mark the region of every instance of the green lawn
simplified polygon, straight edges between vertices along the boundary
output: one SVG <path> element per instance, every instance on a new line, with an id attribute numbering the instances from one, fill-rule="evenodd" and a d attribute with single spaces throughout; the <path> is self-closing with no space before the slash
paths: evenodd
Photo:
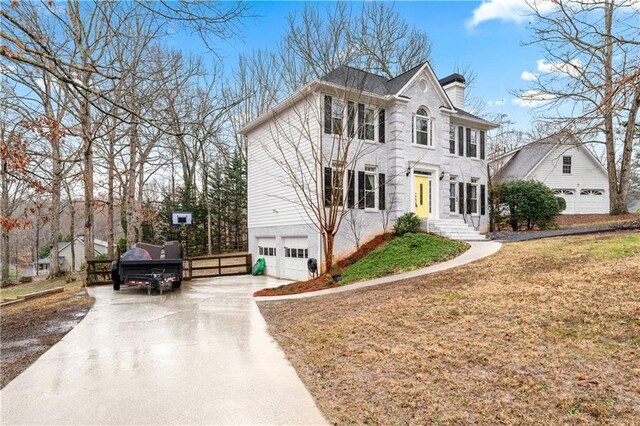
<path id="1" fill-rule="evenodd" d="M 354 264 L 344 269 L 342 273 L 342 284 L 365 280 L 417 269 L 428 266 L 434 263 L 449 259 L 465 251 L 469 246 L 465 243 L 451 240 L 430 234 L 418 233 L 410 233 L 401 237 L 397 237 Z"/>

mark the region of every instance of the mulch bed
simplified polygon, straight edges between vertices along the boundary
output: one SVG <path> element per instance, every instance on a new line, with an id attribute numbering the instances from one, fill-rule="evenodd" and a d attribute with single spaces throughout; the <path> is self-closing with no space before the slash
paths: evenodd
<path id="1" fill-rule="evenodd" d="M 640 214 L 636 213 L 631 213 L 627 214 L 621 215 L 597 214 L 583 214 L 561 215 L 555 220 L 559 227 L 563 228 L 577 226 L 621 222 L 625 222 L 640 221 Z"/>
<path id="2" fill-rule="evenodd" d="M 339 287 L 340 283 L 334 282 L 329 274 L 324 274 L 314 279 L 305 281 L 301 281 L 272 288 L 268 288 L 260 290 L 254 293 L 254 296 L 271 296 L 297 294 L 331 288 Z M 372 252 L 385 244 L 393 238 L 393 233 L 386 233 L 377 236 L 363 245 L 355 252 L 351 255 L 335 263 L 331 273 L 338 274 L 345 268 L 355 263 L 359 260 L 367 256 Z"/>
<path id="3" fill-rule="evenodd" d="M 92 306 L 94 301 L 80 285 L 68 287 L 64 292 L 44 298 L 29 300 L 18 304 L 6 306 L 1 309 L 2 325 L 0 332 L 0 389 L 5 386 L 27 368 L 52 346 L 60 340 L 78 323 L 82 320 Z"/>

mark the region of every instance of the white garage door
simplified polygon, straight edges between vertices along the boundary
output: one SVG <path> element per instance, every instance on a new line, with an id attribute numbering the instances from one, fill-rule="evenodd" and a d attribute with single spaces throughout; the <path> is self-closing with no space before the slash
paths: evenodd
<path id="1" fill-rule="evenodd" d="M 566 209 L 561 212 L 561 214 L 576 214 L 575 203 L 575 195 L 576 191 L 573 189 L 554 189 L 553 192 L 556 196 L 562 197 L 566 202 Z"/>
<path id="2" fill-rule="evenodd" d="M 605 191 L 600 189 L 581 189 L 579 197 L 579 213 L 606 213 L 605 208 L 605 197 L 604 195 Z"/>
<path id="3" fill-rule="evenodd" d="M 286 237 L 283 239 L 284 253 L 284 268 L 282 277 L 294 280 L 305 280 L 309 278 L 307 265 L 308 255 L 308 237 Z"/>
<path id="4" fill-rule="evenodd" d="M 278 264 L 277 260 L 276 237 L 261 237 L 257 238 L 258 252 L 258 257 L 263 257 L 265 260 L 265 274 L 272 276 L 278 276 L 277 264 Z"/>

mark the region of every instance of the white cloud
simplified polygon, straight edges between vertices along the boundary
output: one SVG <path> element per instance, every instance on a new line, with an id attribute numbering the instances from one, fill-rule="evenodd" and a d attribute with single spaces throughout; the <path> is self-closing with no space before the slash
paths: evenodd
<path id="1" fill-rule="evenodd" d="M 578 59 L 572 60 L 565 62 L 548 62 L 544 59 L 537 60 L 537 70 L 543 72 L 548 72 L 562 74 L 566 74 L 575 77 L 579 75 L 583 67 L 582 62 Z"/>
<path id="2" fill-rule="evenodd" d="M 473 28 L 483 22 L 497 19 L 502 21 L 509 22 L 522 23 L 531 12 L 531 8 L 526 0 L 489 0 L 484 2 L 473 11 L 473 16 L 467 22 L 468 27 Z M 537 3 L 537 8 L 543 13 L 553 8 L 553 2 L 547 1 L 534 0 L 534 3 Z"/>
<path id="3" fill-rule="evenodd" d="M 505 99 L 501 99 L 493 101 L 488 101 L 487 104 L 491 106 L 501 106 L 505 104 Z"/>
<path id="4" fill-rule="evenodd" d="M 537 90 L 527 90 L 518 97 L 513 99 L 512 102 L 514 104 L 524 108 L 531 108 L 540 106 L 548 102 L 554 98 L 551 94 L 541 92 Z"/>
<path id="5" fill-rule="evenodd" d="M 523 71 L 521 75 L 521 79 L 527 81 L 536 81 L 538 77 L 538 75 L 529 71 Z"/>

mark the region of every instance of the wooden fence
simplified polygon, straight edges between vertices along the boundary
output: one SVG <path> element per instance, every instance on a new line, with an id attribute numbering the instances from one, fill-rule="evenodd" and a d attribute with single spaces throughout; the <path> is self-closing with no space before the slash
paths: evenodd
<path id="1" fill-rule="evenodd" d="M 252 255 L 249 253 L 230 253 L 208 256 L 203 256 L 183 259 L 183 281 L 202 278 L 211 278 L 221 276 L 243 275 L 251 272 L 252 266 Z M 94 260 L 87 262 L 87 266 L 85 282 L 87 286 L 111 284 L 111 264 L 112 260 Z"/>

